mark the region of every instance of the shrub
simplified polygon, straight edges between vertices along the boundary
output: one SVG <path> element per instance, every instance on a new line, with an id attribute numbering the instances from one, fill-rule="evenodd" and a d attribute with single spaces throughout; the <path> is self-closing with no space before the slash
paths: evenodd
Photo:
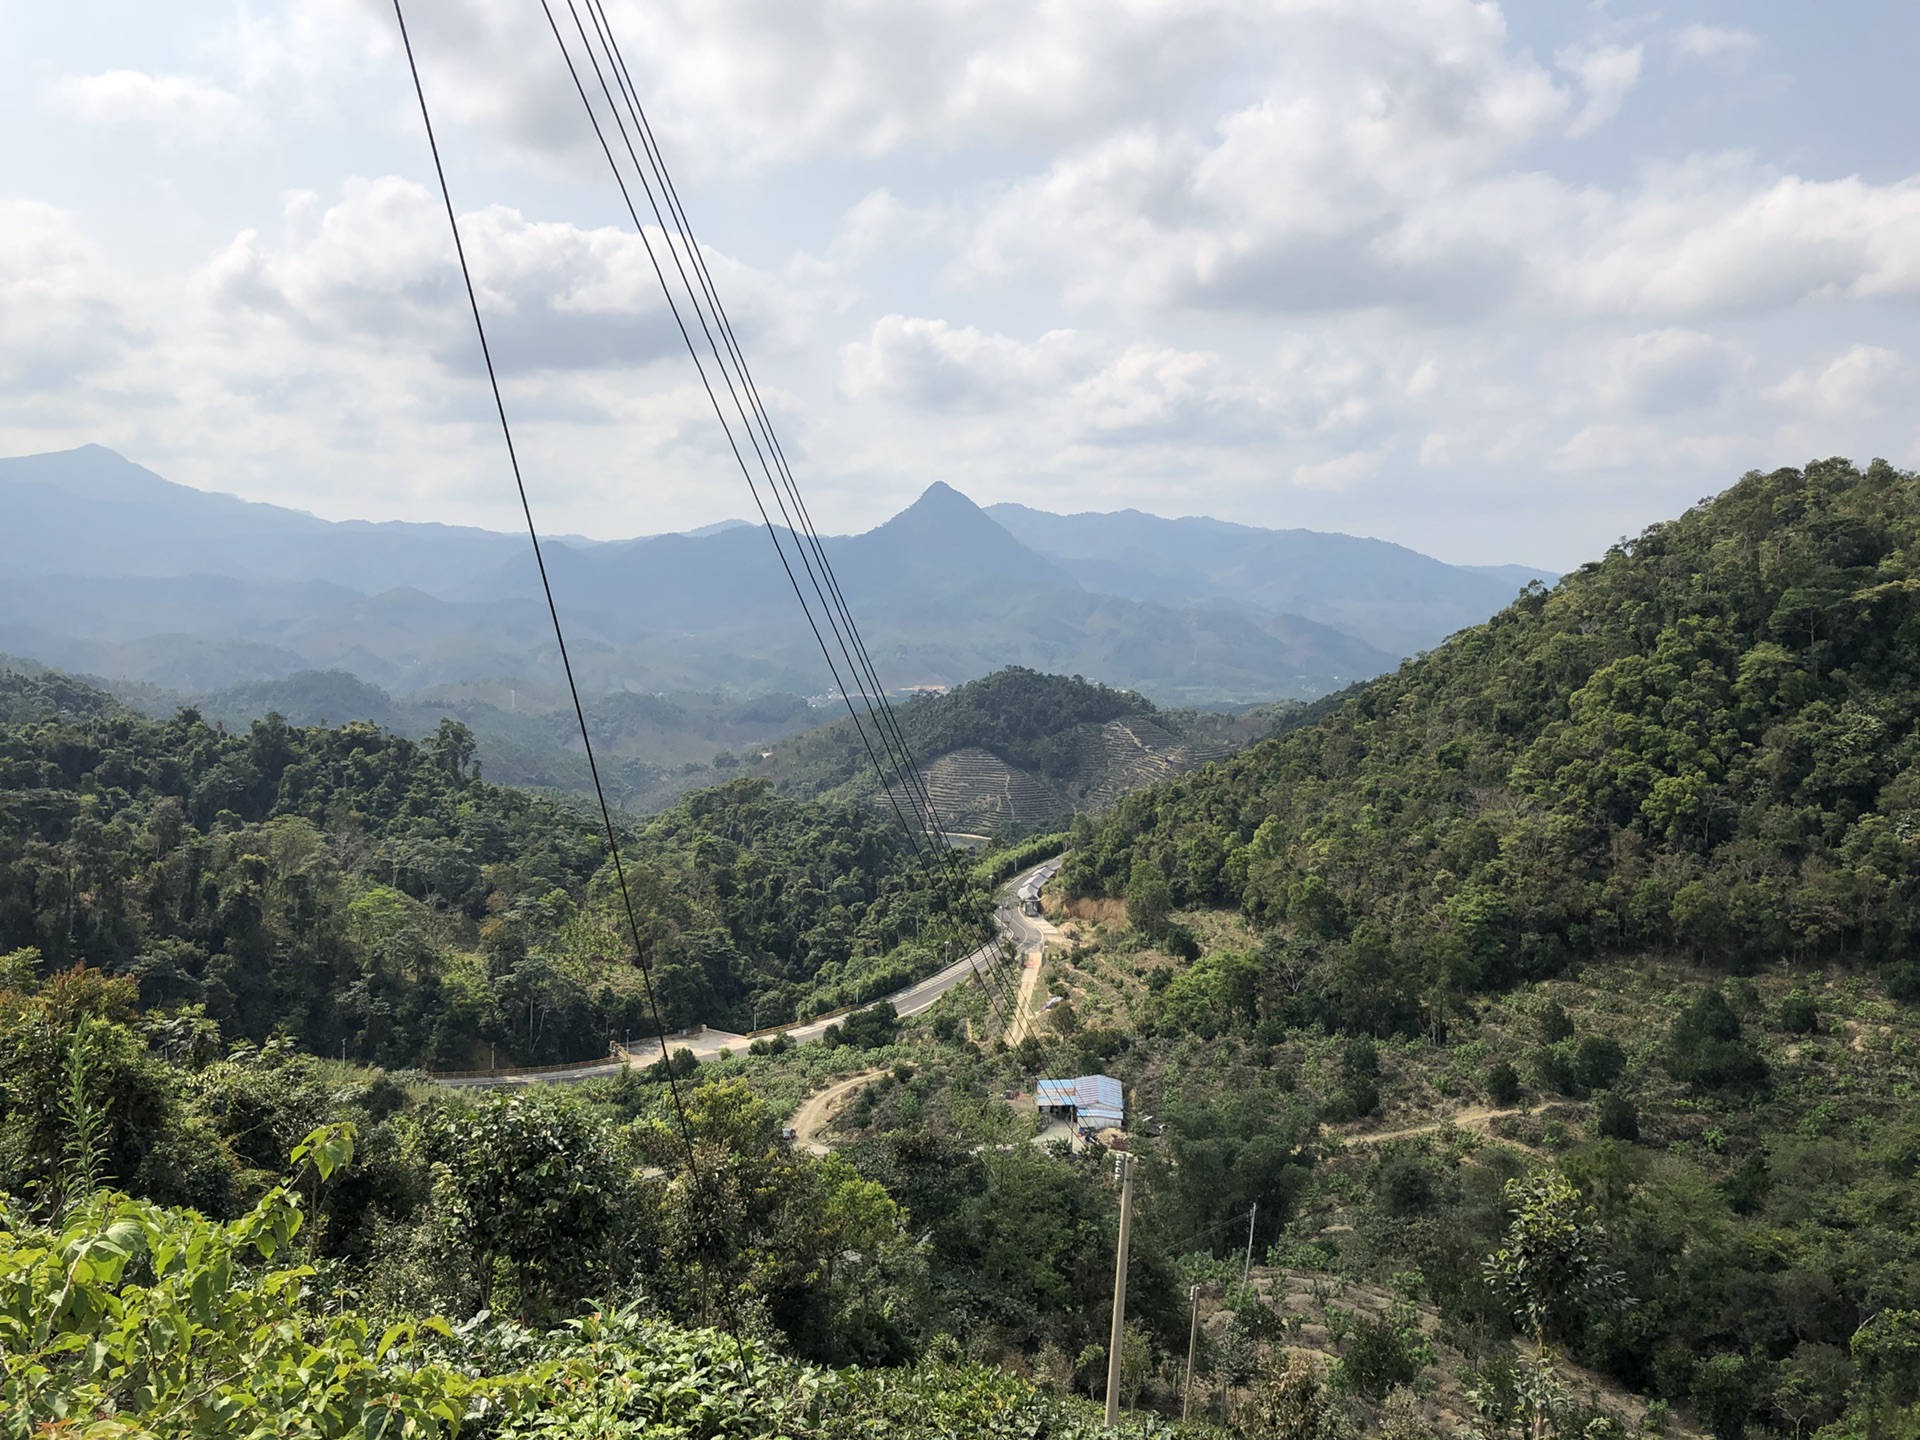
<path id="1" fill-rule="evenodd" d="M 1364 1077 L 1351 1078 L 1339 1093 L 1338 1098 L 1342 1107 L 1352 1119 L 1368 1118 L 1378 1110 L 1380 1098 L 1377 1085 L 1372 1079 Z"/>
<path id="2" fill-rule="evenodd" d="M 1697 1416 L 1717 1440 L 1742 1440 L 1748 1421 L 1760 1397 L 1760 1385 L 1768 1364 L 1763 1357 L 1722 1353 L 1712 1357 L 1699 1367 L 1693 1378 L 1690 1399 Z"/>
<path id="3" fill-rule="evenodd" d="M 1590 1090 L 1610 1089 L 1618 1080 L 1626 1068 L 1626 1055 L 1618 1041 L 1608 1035 L 1590 1034 L 1579 1042 L 1574 1059 L 1574 1067 L 1579 1084 Z"/>
<path id="4" fill-rule="evenodd" d="M 1722 1183 L 1721 1189 L 1731 1207 L 1737 1214 L 1752 1215 L 1760 1208 L 1771 1188 L 1772 1180 L 1764 1155 L 1757 1150 L 1749 1153 Z"/>
<path id="5" fill-rule="evenodd" d="M 1198 960 L 1202 952 L 1200 942 L 1191 928 L 1184 924 L 1174 923 L 1167 927 L 1161 946 L 1170 954 L 1189 962 Z"/>
<path id="6" fill-rule="evenodd" d="M 645 1073 L 650 1080 L 659 1081 L 686 1078 L 698 1073 L 700 1061 L 691 1049 L 683 1047 L 671 1052 L 669 1056 L 648 1066 Z"/>
<path id="7" fill-rule="evenodd" d="M 1510 1062 L 1502 1060 L 1489 1067 L 1485 1075 L 1484 1084 L 1489 1099 L 1499 1106 L 1510 1107 L 1518 1103 L 1522 1093 L 1522 1085 L 1518 1073 Z"/>
<path id="8" fill-rule="evenodd" d="M 1703 989 L 1672 1025 L 1665 1066 L 1675 1079 L 1702 1089 L 1749 1090 L 1763 1087 L 1768 1077 L 1766 1063 L 1743 1036 L 1741 1021 L 1723 993 L 1718 988 Z"/>
<path id="9" fill-rule="evenodd" d="M 1596 1096 L 1596 1132 L 1600 1137 L 1632 1142 L 1639 1140 L 1638 1108 L 1623 1096 L 1607 1091 Z"/>
<path id="10" fill-rule="evenodd" d="M 1576 1052 L 1570 1043 L 1563 1041 L 1538 1047 L 1530 1054 L 1530 1065 L 1537 1087 L 1543 1091 L 1551 1091 L 1566 1095 L 1576 1095 L 1580 1089 Z"/>
<path id="11" fill-rule="evenodd" d="M 1417 1378 L 1421 1369 L 1432 1362 L 1434 1353 L 1419 1330 L 1412 1306 L 1398 1301 L 1386 1318 L 1360 1317 L 1354 1321 L 1345 1352 L 1335 1368 L 1334 1385 L 1378 1402 L 1395 1386 L 1409 1385 Z"/>
<path id="12" fill-rule="evenodd" d="M 855 1048 L 868 1049 L 880 1048 L 892 1043 L 898 1028 L 897 1014 L 890 1002 L 883 1002 L 848 1015 L 841 1023 L 839 1029 L 839 1043 Z"/>
<path id="13" fill-rule="evenodd" d="M 1557 1001 L 1548 1001 L 1536 1015 L 1537 1036 L 1542 1045 L 1553 1045 L 1571 1038 L 1574 1033 L 1574 1024 L 1564 1009 Z"/>
<path id="14" fill-rule="evenodd" d="M 1796 989 L 1783 999 L 1779 1008 L 1777 1021 L 1779 1029 L 1786 1033 L 1801 1035 L 1815 1033 L 1818 1023 L 1818 1006 L 1813 996 L 1804 989 Z"/>

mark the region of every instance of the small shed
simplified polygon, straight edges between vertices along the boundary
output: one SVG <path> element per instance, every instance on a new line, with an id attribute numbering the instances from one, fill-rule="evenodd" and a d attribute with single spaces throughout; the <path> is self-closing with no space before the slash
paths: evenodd
<path id="1" fill-rule="evenodd" d="M 1041 913 L 1041 893 L 1046 884 L 1058 873 L 1060 866 L 1058 862 L 1051 862 L 1039 868 L 1015 891 L 1023 912 L 1036 917 Z"/>
<path id="2" fill-rule="evenodd" d="M 1103 1074 L 1082 1077 L 1038 1080 L 1035 1091 L 1036 1110 L 1060 1116 L 1084 1132 L 1124 1127 L 1124 1099 L 1122 1083 L 1117 1079 Z"/>

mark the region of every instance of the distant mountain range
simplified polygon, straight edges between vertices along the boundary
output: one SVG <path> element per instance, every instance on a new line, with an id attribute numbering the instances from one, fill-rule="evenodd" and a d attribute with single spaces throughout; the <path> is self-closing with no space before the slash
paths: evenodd
<path id="1" fill-rule="evenodd" d="M 415 732 L 452 713 L 473 724 L 495 778 L 575 788 L 580 763 L 537 575 L 524 536 L 433 524 L 340 522 L 174 484 L 102 447 L 0 460 L 0 652 L 103 678 L 148 710 L 190 701 L 236 724 L 271 707 L 301 721 L 373 718 Z M 1329 533 L 1265 530 L 1199 517 L 1170 520 L 1139 513 L 1056 515 L 1012 504 L 982 509 L 946 484 L 931 485 L 910 508 L 864 534 L 826 538 L 825 547 L 888 688 L 952 686 L 1012 665 L 1093 679 L 1174 706 L 1246 705 L 1322 695 L 1393 668 L 1401 658 L 1499 610 L 1539 570 L 1451 566 L 1394 544 Z M 726 521 L 698 531 L 608 542 L 557 536 L 545 551 L 579 675 L 634 797 L 656 789 L 663 772 L 707 767 L 716 751 L 743 749 L 829 718 L 839 700 L 762 527 Z"/>
<path id="2" fill-rule="evenodd" d="M 888 685 L 955 684 L 1009 664 L 1083 674 L 1172 703 L 1252 702 L 1316 695 L 1390 668 L 1399 658 L 1497 610 L 1534 571 L 1457 568 L 1384 542 L 1303 531 L 1267 531 L 1201 518 L 1165 520 L 1135 512 L 1058 516 L 1007 504 L 983 510 L 945 484 L 933 484 L 913 506 L 874 530 L 825 542 Z M 173 484 L 101 446 L 0 460 L 0 649 L 70 668 L 188 691 L 214 690 L 316 669 L 341 669 L 397 695 L 518 677 L 535 686 L 559 678 L 532 562 L 521 536 L 432 524 L 339 522 Z M 547 559 L 587 684 L 598 690 L 821 693 L 831 685 L 761 528 L 725 523 L 699 532 L 614 542 L 554 539 Z"/>

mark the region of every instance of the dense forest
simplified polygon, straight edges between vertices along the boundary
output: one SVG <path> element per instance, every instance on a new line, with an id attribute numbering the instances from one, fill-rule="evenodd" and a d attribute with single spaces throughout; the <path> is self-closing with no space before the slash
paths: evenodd
<path id="1" fill-rule="evenodd" d="M 162 723 L 125 712 L 105 696 L 57 675 L 0 675 L 0 948 L 34 948 L 50 970 L 83 963 L 135 978 L 143 1006 L 198 1004 L 232 1036 L 261 1042 L 282 1030 L 308 1049 L 397 1066 L 485 1064 L 489 1045 L 502 1063 L 594 1057 L 627 1031 L 652 1028 L 613 906 L 602 831 L 573 804 L 484 782 L 474 767 L 472 735 L 452 721 L 418 744 L 368 724 L 292 728 L 273 715 L 230 734 L 185 709 Z M 927 885 L 888 820 L 868 807 L 787 800 L 750 778 L 691 798 L 630 834 L 633 890 L 668 1026 L 704 1023 L 747 1030 L 874 997 L 930 965 L 942 948 L 982 933 L 985 899 L 956 873 L 950 885 Z"/>
<path id="2" fill-rule="evenodd" d="M 1864 473 L 1836 460 L 1802 470 L 1750 475 L 1720 497 L 1646 533 L 1357 693 L 1328 717 L 1196 776 L 1130 799 L 1076 851 L 1067 879 L 1079 894 L 1133 895 L 1144 907 L 1233 905 L 1272 935 L 1268 1007 L 1354 1029 L 1443 1031 L 1471 993 L 1559 973 L 1581 957 L 1662 949 L 1737 968 L 1777 959 L 1882 965 L 1897 992 L 1920 997 L 1913 947 L 1920 930 L 1920 731 L 1920 482 L 1878 461 Z"/>
<path id="3" fill-rule="evenodd" d="M 1078 953 L 1054 983 L 1081 1030 L 1062 1046 L 1126 1037 L 1109 1065 L 1166 1119 L 1173 1158 L 1218 1169 L 1222 1219 L 1257 1194 L 1273 1262 L 1370 1285 L 1436 1317 L 1425 1338 L 1403 1325 L 1400 1363 L 1431 1340 L 1455 1351 L 1474 1395 L 1521 1382 L 1487 1377 L 1513 1320 L 1485 1256 L 1516 1218 L 1514 1185 L 1565 1183 L 1561 1238 L 1586 1244 L 1610 1287 L 1571 1291 L 1533 1316 L 1539 1337 L 1723 1440 L 1752 1434 L 1909 1435 L 1920 1422 L 1920 1127 L 1920 971 L 1915 964 L 1920 796 L 1920 479 L 1887 467 L 1832 463 L 1756 476 L 1362 689 L 1311 724 L 1201 773 L 1126 800 L 1102 825 L 1080 825 L 1066 875 L 1105 955 Z M 1264 1183 L 1237 1155 L 1249 1126 L 1216 1123 L 1222 1106 L 1268 1113 L 1265 1136 L 1304 1147 Z M 1314 1125 L 1362 1142 L 1345 1153 L 1313 1144 Z"/>

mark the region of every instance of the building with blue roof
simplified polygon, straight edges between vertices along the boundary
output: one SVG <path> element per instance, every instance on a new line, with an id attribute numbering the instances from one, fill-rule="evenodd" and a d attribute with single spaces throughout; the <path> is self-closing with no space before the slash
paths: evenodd
<path id="1" fill-rule="evenodd" d="M 1103 1074 L 1071 1078 L 1041 1079 L 1035 1085 L 1036 1110 L 1065 1119 L 1083 1132 L 1094 1132 L 1108 1128 L 1124 1128 L 1124 1094 L 1121 1081 Z"/>

